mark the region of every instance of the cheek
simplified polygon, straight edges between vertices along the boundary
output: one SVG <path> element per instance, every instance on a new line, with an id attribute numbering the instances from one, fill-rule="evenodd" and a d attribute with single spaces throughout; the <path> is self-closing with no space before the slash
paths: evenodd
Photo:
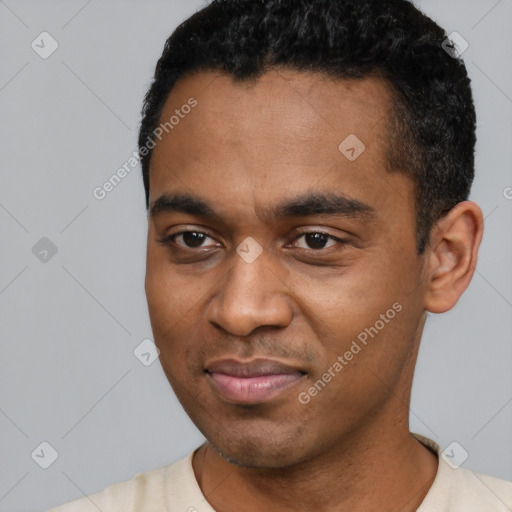
<path id="1" fill-rule="evenodd" d="M 188 276 L 180 275 L 170 263 L 160 254 L 152 254 L 148 252 L 145 286 L 149 315 L 155 343 L 160 351 L 160 361 L 168 376 L 172 375 L 173 379 L 180 379 L 180 375 L 197 373 L 198 364 L 198 358 L 204 338 L 198 330 L 202 327 L 199 319 L 204 316 L 202 309 L 210 287 L 205 280 L 192 279 Z M 159 253 L 164 251 L 155 251 Z"/>
<path id="2" fill-rule="evenodd" d="M 179 274 L 165 256 L 165 251 L 154 249 L 148 250 L 146 269 L 145 288 L 149 313 L 152 325 L 157 332 L 164 332 L 173 328 L 178 322 L 185 320 L 187 316 L 201 300 L 206 291 L 201 288 L 201 281 L 197 280 L 193 281 Z"/>
<path id="3" fill-rule="evenodd" d="M 322 423 L 317 427 L 328 437 L 343 428 L 355 427 L 361 420 L 376 411 L 390 399 L 402 374 L 412 349 L 412 344 L 403 344 L 404 336 L 404 318 L 399 317 L 403 310 L 383 326 L 379 322 L 379 317 L 366 321 L 358 321 L 356 325 L 348 327 L 344 319 L 338 318 L 338 336 L 324 340 L 325 354 L 315 373 L 311 374 L 301 391 L 300 399 L 305 414 L 315 423 Z M 325 411 L 329 411 L 329 420 L 325 421 Z"/>
<path id="4" fill-rule="evenodd" d="M 316 369 L 318 373 L 311 376 L 310 382 L 319 379 L 330 369 L 336 376 L 332 381 L 332 389 L 338 389 L 343 392 L 332 399 L 346 402 L 351 394 L 355 397 L 370 394 L 383 394 L 383 381 L 391 383 L 399 374 L 413 347 L 413 342 L 418 316 L 421 312 L 410 295 L 403 291 L 407 286 L 392 278 L 392 274 L 367 268 L 353 273 L 346 273 L 343 279 L 331 282 L 329 286 L 308 286 L 306 314 L 312 330 L 320 341 L 323 351 L 322 364 Z M 338 357 L 344 358 L 340 364 Z M 409 279 L 403 275 L 402 280 Z"/>
<path id="5" fill-rule="evenodd" d="M 301 289 L 300 307 L 320 340 L 328 340 L 328 345 L 331 350 L 343 350 L 344 346 L 366 328 L 372 326 L 398 299 L 398 294 L 389 282 L 381 277 L 386 274 L 380 270 L 376 271 L 358 264 L 359 268 L 350 268 L 342 271 L 342 275 L 336 279 L 327 280 L 323 282 L 305 281 Z"/>

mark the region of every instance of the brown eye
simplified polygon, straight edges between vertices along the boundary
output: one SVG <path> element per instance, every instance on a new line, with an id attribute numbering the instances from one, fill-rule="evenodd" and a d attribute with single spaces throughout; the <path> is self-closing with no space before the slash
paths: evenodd
<path id="1" fill-rule="evenodd" d="M 332 236 L 325 233 L 319 232 L 308 232 L 300 235 L 296 240 L 303 238 L 306 246 L 298 247 L 305 249 L 319 250 L 331 247 L 338 242 L 343 242 Z M 329 245 L 326 245 L 330 239 L 333 242 Z"/>
<path id="2" fill-rule="evenodd" d="M 185 232 L 179 235 L 187 247 L 194 248 L 199 247 L 203 244 L 204 240 L 208 238 L 204 233 L 189 231 L 190 232 Z"/>
<path id="3" fill-rule="evenodd" d="M 192 249 L 204 247 L 204 241 L 210 239 L 215 240 L 207 234 L 203 232 L 197 231 L 184 231 L 168 236 L 158 241 L 164 245 L 170 245 L 174 244 L 184 249 Z"/>

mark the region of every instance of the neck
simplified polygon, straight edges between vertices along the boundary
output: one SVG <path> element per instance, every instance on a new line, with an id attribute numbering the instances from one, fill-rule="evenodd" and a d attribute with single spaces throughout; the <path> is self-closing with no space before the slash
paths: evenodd
<path id="1" fill-rule="evenodd" d="M 386 429 L 381 418 L 375 418 L 378 428 L 359 430 L 328 452 L 296 465 L 282 469 L 242 468 L 229 463 L 207 442 L 194 454 L 193 465 L 196 478 L 208 502 L 219 512 L 228 512 L 243 510 L 249 512 L 265 510 L 269 512 L 287 511 L 296 509 L 299 502 L 303 511 L 347 512 L 355 510 L 412 512 L 418 508 L 432 484 L 438 467 L 437 457 L 410 434 L 407 422 Z"/>

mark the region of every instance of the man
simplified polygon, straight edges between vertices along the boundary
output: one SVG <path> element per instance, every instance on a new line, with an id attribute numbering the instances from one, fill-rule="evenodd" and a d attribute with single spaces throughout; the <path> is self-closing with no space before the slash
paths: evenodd
<path id="1" fill-rule="evenodd" d="M 151 323 L 163 370 L 186 411 L 207 441 L 187 457 L 167 467 L 150 471 L 58 508 L 53 511 L 289 511 L 466 511 L 512 511 L 512 483 L 447 464 L 435 442 L 409 431 L 408 416 L 413 373 L 426 314 L 450 311 L 472 280 L 483 229 L 482 210 L 468 199 L 474 171 L 475 115 L 466 68 L 455 52 L 446 51 L 446 32 L 405 0 L 218 0 L 184 22 L 167 41 L 144 105 L 139 142 L 149 218 L 146 287 Z"/>

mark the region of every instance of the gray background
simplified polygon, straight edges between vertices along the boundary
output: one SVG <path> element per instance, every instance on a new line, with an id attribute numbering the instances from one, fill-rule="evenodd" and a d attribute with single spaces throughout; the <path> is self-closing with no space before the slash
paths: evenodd
<path id="1" fill-rule="evenodd" d="M 198 0 L 174 1 L 20 1 L 0 1 L 0 137 L 2 153 L 0 200 L 1 257 L 0 274 L 0 511 L 39 511 L 177 460 L 202 442 L 202 437 L 181 409 L 157 361 L 146 368 L 132 352 L 151 333 L 144 293 L 146 218 L 143 187 L 138 166 L 101 202 L 91 193 L 129 159 L 135 149 L 141 103 L 164 43 L 174 27 L 203 4 Z M 412 397 L 411 430 L 430 436 L 443 447 L 456 440 L 470 454 L 463 466 L 510 480 L 512 476 L 512 203 L 503 192 L 512 185 L 512 131 L 511 0 L 418 1 L 418 5 L 451 32 L 458 31 L 470 44 L 464 55 L 473 84 L 478 117 L 477 176 L 471 198 L 480 204 L 486 217 L 484 239 L 474 280 L 458 305 L 447 314 L 430 316 L 422 344 Z M 48 59 L 42 59 L 30 46 L 42 31 L 48 31 L 60 46 Z M 45 440 L 60 454 L 48 469 L 42 469 L 30 455 Z M 59 251 L 44 263 L 31 250 L 45 236 Z"/>

